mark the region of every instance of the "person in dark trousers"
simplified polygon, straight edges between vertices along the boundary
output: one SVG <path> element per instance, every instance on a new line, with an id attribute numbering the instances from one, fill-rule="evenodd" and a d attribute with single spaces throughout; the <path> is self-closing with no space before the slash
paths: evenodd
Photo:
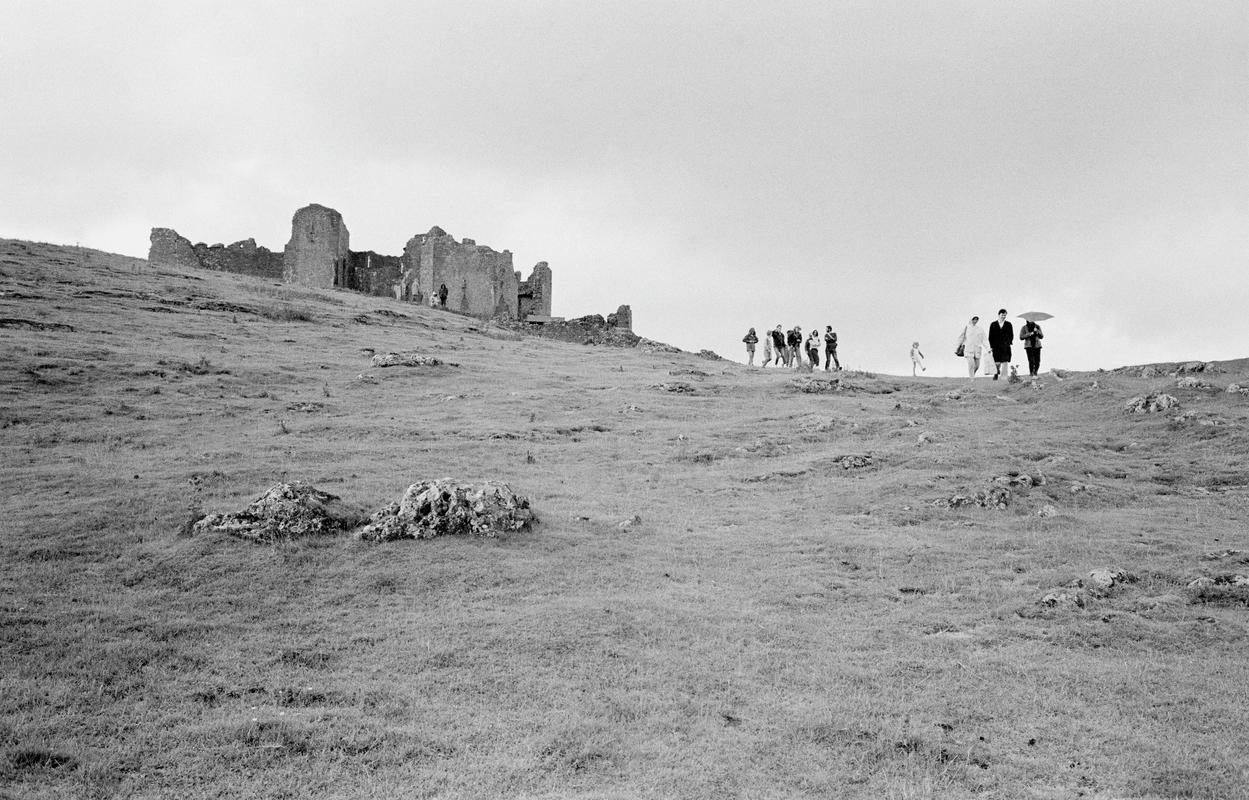
<path id="1" fill-rule="evenodd" d="M 787 361 L 787 366 L 794 366 L 796 369 L 801 367 L 803 362 L 802 357 L 802 350 L 803 338 L 800 326 L 796 326 L 788 331 L 786 341 L 788 354 L 791 361 Z"/>
<path id="2" fill-rule="evenodd" d="M 824 334 L 825 350 L 825 359 L 824 370 L 828 372 L 830 365 L 830 361 L 835 366 L 837 371 L 841 370 L 840 364 L 837 355 L 837 346 L 838 338 L 836 333 L 832 331 L 831 326 L 826 326 L 826 330 Z"/>
<path id="3" fill-rule="evenodd" d="M 820 359 L 819 356 L 819 348 L 820 336 L 817 325 L 813 327 L 806 341 L 806 346 L 807 356 L 812 370 L 818 368 Z"/>
<path id="4" fill-rule="evenodd" d="M 758 341 L 758 337 L 754 328 L 750 328 L 748 332 L 742 341 L 746 344 L 746 348 L 748 356 L 748 366 L 754 367 L 754 362 L 756 347 Z"/>
<path id="5" fill-rule="evenodd" d="M 770 333 L 775 351 L 776 363 L 788 366 L 789 362 L 786 352 L 786 338 L 779 323 Z"/>
<path id="6" fill-rule="evenodd" d="M 445 283 L 442 283 L 438 290 L 439 305 L 445 308 L 449 290 Z"/>
<path id="7" fill-rule="evenodd" d="M 996 368 L 992 380 L 997 380 L 1008 372 L 1008 367 L 1012 357 L 1011 345 L 1014 340 L 1013 324 L 1007 320 L 1007 313 L 1006 309 L 999 309 L 997 320 L 990 324 L 988 332 L 988 342 Z"/>
<path id="8" fill-rule="evenodd" d="M 1028 320 L 1021 329 L 1019 336 L 1020 341 L 1024 347 L 1028 362 L 1030 377 L 1036 377 L 1039 373 L 1041 352 L 1043 333 L 1041 327 L 1034 321 Z"/>

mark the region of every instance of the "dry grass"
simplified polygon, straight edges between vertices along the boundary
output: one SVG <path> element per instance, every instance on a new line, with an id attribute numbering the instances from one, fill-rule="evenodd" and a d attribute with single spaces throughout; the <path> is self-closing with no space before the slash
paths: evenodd
<path id="1" fill-rule="evenodd" d="M 1174 388 L 1174 380 L 1090 373 L 1030 386 L 854 373 L 839 393 L 798 392 L 794 374 L 667 354 L 488 338 L 477 320 L 379 298 L 299 289 L 296 297 L 232 275 L 155 273 L 140 262 L 105 268 L 108 256 L 0 240 L 0 314 L 74 328 L 2 328 L 7 357 L 0 365 L 0 474 L 5 549 L 0 557 L 0 797 L 495 797 L 1246 798 L 1249 609 L 1232 587 L 1187 588 L 1193 578 L 1249 571 L 1245 396 Z M 187 534 L 189 516 L 238 509 L 278 479 L 302 479 L 370 508 L 382 505 L 418 478 L 503 479 L 530 498 L 542 522 L 532 531 L 491 540 L 449 539 L 375 546 L 343 539 L 264 546 Z M 1135 578 L 1079 609 L 1045 608 L 1039 598 L 1101 565 L 1126 569 Z M 1046 478 L 1001 510 L 941 506 L 1013 471 Z M 1127 397 L 1163 389 L 1220 425 L 1122 414 Z M 461 364 L 458 369 L 369 369 L 369 353 L 417 349 Z M 307 326 L 237 309 L 272 307 L 274 297 L 308 314 Z M 1243 362 L 1212 380 L 1249 382 Z"/>

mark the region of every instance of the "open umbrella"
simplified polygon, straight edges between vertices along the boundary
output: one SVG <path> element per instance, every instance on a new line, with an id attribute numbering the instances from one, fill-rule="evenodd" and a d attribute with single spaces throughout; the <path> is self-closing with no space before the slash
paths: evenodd
<path id="1" fill-rule="evenodd" d="M 1033 311 L 1029 311 L 1017 316 L 1027 321 L 1037 322 L 1047 320 L 1053 318 L 1053 315 L 1045 312 Z"/>

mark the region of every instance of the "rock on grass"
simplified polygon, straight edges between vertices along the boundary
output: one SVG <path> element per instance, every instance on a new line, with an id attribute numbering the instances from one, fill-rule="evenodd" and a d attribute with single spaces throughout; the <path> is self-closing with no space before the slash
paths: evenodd
<path id="1" fill-rule="evenodd" d="M 1135 414 L 1154 413 L 1177 407 L 1179 403 L 1175 397 L 1164 393 L 1134 397 L 1125 404 L 1125 413 Z"/>
<path id="2" fill-rule="evenodd" d="M 411 484 L 400 499 L 373 514 L 369 523 L 358 532 L 359 538 L 372 541 L 390 541 L 398 539 L 424 539 L 457 534 L 492 536 L 525 528 L 536 520 L 527 498 L 516 494 L 505 483 L 487 482 L 479 485 L 459 484 L 448 478 Z"/>
<path id="3" fill-rule="evenodd" d="M 457 366 L 456 364 L 445 362 L 435 357 L 408 351 L 402 352 L 391 352 L 374 355 L 371 360 L 371 366 L 376 367 L 405 366 L 418 367 Z"/>
<path id="4" fill-rule="evenodd" d="M 286 541 L 313 536 L 331 535 L 356 527 L 365 519 L 362 513 L 343 504 L 338 497 L 301 482 L 275 484 L 241 512 L 226 514 L 210 514 L 197 521 L 192 529 L 196 533 L 216 531 L 256 542 Z"/>

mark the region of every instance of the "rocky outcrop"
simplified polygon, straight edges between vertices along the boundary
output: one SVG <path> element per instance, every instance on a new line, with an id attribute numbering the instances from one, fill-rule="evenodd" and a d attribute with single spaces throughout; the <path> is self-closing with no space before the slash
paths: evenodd
<path id="1" fill-rule="evenodd" d="M 343 504 L 338 497 L 300 482 L 275 484 L 242 511 L 228 514 L 210 514 L 197 521 L 193 527 L 194 534 L 216 531 L 255 542 L 270 542 L 291 540 L 313 536 L 333 535 L 356 527 L 366 519 L 364 514 Z"/>
<path id="2" fill-rule="evenodd" d="M 358 532 L 359 539 L 373 541 L 390 541 L 398 539 L 427 539 L 445 535 L 470 535 L 491 536 L 524 529 L 536 521 L 527 498 L 516 494 L 505 484 L 491 481 L 476 485 L 456 483 L 448 478 L 411 484 L 400 499 L 373 514 L 369 523 Z"/>
<path id="3" fill-rule="evenodd" d="M 409 351 L 402 352 L 392 352 L 374 355 L 371 359 L 371 366 L 376 367 L 406 366 L 415 367 L 433 367 L 446 365 L 451 366 L 458 366 L 443 361 L 438 358 Z"/>
<path id="4" fill-rule="evenodd" d="M 1178 407 L 1178 399 L 1168 394 L 1160 393 L 1135 397 L 1127 402 L 1124 409 L 1126 413 L 1135 414 L 1155 413 Z"/>

